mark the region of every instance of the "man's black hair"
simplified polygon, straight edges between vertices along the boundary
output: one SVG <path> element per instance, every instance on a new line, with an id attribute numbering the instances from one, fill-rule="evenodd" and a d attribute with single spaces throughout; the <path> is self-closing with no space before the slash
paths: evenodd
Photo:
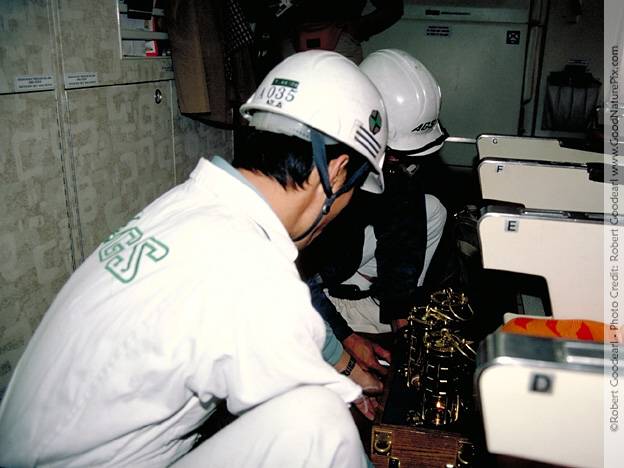
<path id="1" fill-rule="evenodd" d="M 278 181 L 282 187 L 301 188 L 307 180 L 314 166 L 311 143 L 296 137 L 253 129 L 249 129 L 242 137 L 240 143 L 236 149 L 233 163 L 234 167 L 261 173 Z M 362 155 L 343 143 L 326 146 L 326 157 L 328 161 L 336 158 L 342 154 L 346 154 L 350 157 L 347 166 L 347 179 L 363 164 L 367 164 L 372 171 L 372 165 Z M 355 185 L 359 186 L 365 180 L 364 176 Z"/>

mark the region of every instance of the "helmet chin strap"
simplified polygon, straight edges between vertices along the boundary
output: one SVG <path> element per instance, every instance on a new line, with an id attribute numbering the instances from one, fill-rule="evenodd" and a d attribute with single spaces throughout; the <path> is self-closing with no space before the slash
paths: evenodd
<path id="1" fill-rule="evenodd" d="M 319 174 L 320 178 L 326 197 L 320 212 L 312 224 L 301 234 L 295 237 L 290 237 L 294 243 L 302 240 L 311 234 L 317 228 L 321 221 L 330 211 L 333 204 L 338 197 L 347 192 L 367 173 L 369 169 L 368 164 L 365 163 L 359 168 L 353 174 L 337 192 L 333 193 L 329 176 L 329 171 L 324 140 L 321 133 L 311 128 L 310 131 L 311 142 L 313 151 L 313 160 Z"/>

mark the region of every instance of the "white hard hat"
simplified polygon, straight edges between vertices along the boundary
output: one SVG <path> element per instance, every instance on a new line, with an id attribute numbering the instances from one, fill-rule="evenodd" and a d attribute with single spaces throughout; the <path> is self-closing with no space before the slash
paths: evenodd
<path id="1" fill-rule="evenodd" d="M 385 103 L 389 120 L 388 147 L 403 154 L 418 156 L 429 154 L 439 149 L 448 135 L 440 125 L 439 118 L 441 99 L 441 91 L 434 77 L 422 63 L 404 51 L 396 49 L 382 49 L 369 54 L 360 65 L 360 69 L 371 79 L 381 93 Z"/>
<path id="2" fill-rule="evenodd" d="M 340 142 L 354 149 L 371 163 L 373 169 L 362 186 L 364 190 L 376 193 L 383 192 L 383 178 L 381 168 L 384 160 L 388 129 L 385 106 L 378 90 L 353 62 L 335 52 L 316 50 L 310 50 L 289 56 L 269 72 L 256 91 L 240 109 L 243 116 L 250 121 L 250 125 L 259 129 L 299 137 L 311 142 L 312 130 L 323 133 L 325 144 Z"/>

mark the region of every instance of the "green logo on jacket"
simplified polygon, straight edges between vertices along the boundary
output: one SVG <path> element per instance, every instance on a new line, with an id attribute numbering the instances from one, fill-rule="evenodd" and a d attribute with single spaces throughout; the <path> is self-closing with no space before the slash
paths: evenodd
<path id="1" fill-rule="evenodd" d="M 105 269 L 111 273 L 116 279 L 123 283 L 129 283 L 136 277 L 140 269 L 142 260 L 146 258 L 154 262 L 158 262 L 166 257 L 169 252 L 169 248 L 164 244 L 152 236 L 143 239 L 143 232 L 137 227 L 123 228 L 114 233 L 104 242 L 99 250 L 98 255 L 100 262 L 105 264 Z"/>

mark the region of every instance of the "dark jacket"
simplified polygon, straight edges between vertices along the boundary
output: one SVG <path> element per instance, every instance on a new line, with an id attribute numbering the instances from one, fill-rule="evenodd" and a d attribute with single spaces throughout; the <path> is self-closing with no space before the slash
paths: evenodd
<path id="1" fill-rule="evenodd" d="M 171 45 L 178 101 L 181 112 L 197 119 L 216 124 L 229 125 L 239 118 L 238 108 L 253 92 L 255 88 L 251 48 L 253 37 L 237 0 L 170 0 L 167 9 L 168 34 Z"/>
<path id="2" fill-rule="evenodd" d="M 394 319 L 407 317 L 412 307 L 423 302 L 423 290 L 417 283 L 423 268 L 427 234 L 425 199 L 419 172 L 411 176 L 399 168 L 384 171 L 387 189 L 379 195 L 358 191 L 351 202 L 336 219 L 331 222 L 321 236 L 303 251 L 298 261 L 301 274 L 310 287 L 313 305 L 330 325 L 336 336 L 341 341 L 353 332 L 324 293 L 323 288 L 334 288 L 354 274 L 360 265 L 364 240 L 364 228 L 372 224 L 377 240 L 376 256 L 378 275 L 371 292 L 380 302 L 380 322 L 387 323 Z"/>

